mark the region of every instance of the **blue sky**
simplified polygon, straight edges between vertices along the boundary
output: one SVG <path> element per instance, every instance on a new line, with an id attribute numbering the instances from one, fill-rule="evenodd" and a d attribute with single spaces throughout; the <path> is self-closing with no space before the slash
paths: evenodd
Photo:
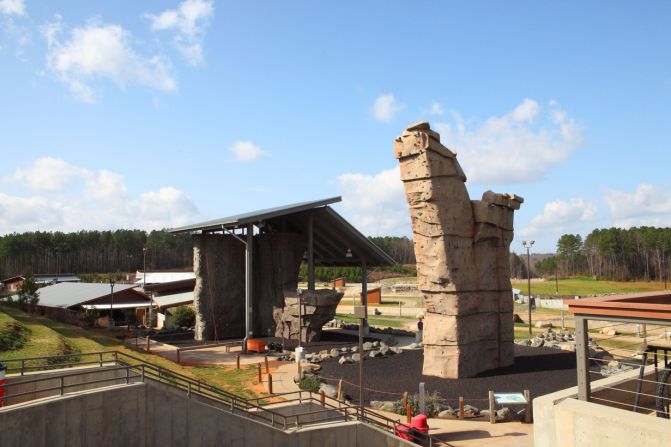
<path id="1" fill-rule="evenodd" d="M 394 2 L 118 1 L 58 1 L 0 0 L 0 150 L 3 154 L 0 175 L 0 232 L 124 228 L 163 228 L 281 204 L 341 195 L 344 202 L 335 208 L 369 235 L 410 235 L 409 219 L 391 143 L 408 124 L 427 119 L 457 156 L 469 179 L 468 188 L 474 200 L 487 190 L 520 194 L 526 201 L 515 216 L 516 238 L 511 248 L 520 252 L 522 239 L 536 239 L 535 252 L 552 252 L 561 233 L 587 234 L 595 227 L 647 225 L 667 226 L 671 221 L 671 185 L 668 178 L 671 105 L 670 4 L 666 2 Z"/>

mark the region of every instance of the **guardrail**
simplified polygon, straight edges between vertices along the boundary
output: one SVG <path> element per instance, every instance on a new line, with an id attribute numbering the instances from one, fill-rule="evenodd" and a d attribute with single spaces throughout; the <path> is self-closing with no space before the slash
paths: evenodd
<path id="1" fill-rule="evenodd" d="M 5 400 L 28 395 L 58 391 L 55 395 L 63 396 L 70 388 L 101 384 L 128 384 L 138 382 L 154 381 L 185 392 L 189 399 L 196 397 L 205 399 L 212 403 L 216 403 L 220 410 L 245 417 L 278 429 L 299 429 L 310 425 L 334 422 L 359 421 L 395 434 L 401 429 L 417 442 L 431 446 L 445 444 L 440 440 L 426 434 L 414 432 L 410 426 L 370 410 L 344 403 L 338 400 L 308 391 L 301 391 L 271 394 L 267 396 L 254 398 L 246 398 L 201 381 L 145 361 L 137 357 L 118 351 L 102 351 L 98 352 L 13 359 L 0 359 L 0 364 L 6 365 L 8 374 L 18 374 L 22 376 L 32 371 L 48 372 L 57 369 L 92 366 L 105 367 L 99 370 L 88 368 L 77 371 L 59 371 L 57 375 L 27 378 L 15 383 L 4 384 Z M 308 411 L 289 415 L 283 414 L 276 409 L 266 408 L 264 401 L 270 398 L 278 399 L 283 404 L 295 402 L 302 404 L 310 404 Z M 9 392 L 12 388 L 31 383 L 53 382 L 58 379 L 58 384 L 25 392 L 13 393 Z M 72 379 L 93 374 L 104 374 L 115 371 L 125 371 L 120 376 L 78 381 Z"/>

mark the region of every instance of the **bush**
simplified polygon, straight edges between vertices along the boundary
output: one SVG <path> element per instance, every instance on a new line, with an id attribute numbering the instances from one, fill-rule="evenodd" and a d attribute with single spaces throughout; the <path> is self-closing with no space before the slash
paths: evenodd
<path id="1" fill-rule="evenodd" d="M 69 357 L 58 357 L 50 358 L 46 361 L 49 365 L 70 363 L 74 363 L 79 362 L 80 356 L 71 354 L 78 354 L 82 351 L 77 347 L 72 345 L 67 339 L 62 336 L 59 336 L 59 344 L 57 350 L 53 355 L 65 355 Z"/>
<path id="2" fill-rule="evenodd" d="M 0 351 L 11 351 L 21 349 L 27 341 L 27 337 L 30 332 L 30 330 L 17 321 L 7 322 L 4 328 L 0 330 Z"/>
<path id="3" fill-rule="evenodd" d="M 299 384 L 299 388 L 302 390 L 318 393 L 321 383 L 321 379 L 317 376 L 307 376 L 302 379 Z"/>
<path id="4" fill-rule="evenodd" d="M 437 391 L 426 393 L 425 398 L 425 408 L 427 417 L 435 417 L 443 409 L 447 407 L 445 400 L 440 395 Z M 413 416 L 419 414 L 419 394 L 415 392 L 415 394 L 408 396 L 408 404 L 411 408 L 411 412 Z M 402 401 L 400 400 L 394 402 L 393 412 L 397 414 L 405 415 L 406 411 L 402 406 Z"/>
<path id="5" fill-rule="evenodd" d="M 181 306 L 176 309 L 173 315 L 172 321 L 175 326 L 183 327 L 187 327 L 189 328 L 195 326 L 195 319 L 196 315 L 194 309 L 188 306 Z"/>

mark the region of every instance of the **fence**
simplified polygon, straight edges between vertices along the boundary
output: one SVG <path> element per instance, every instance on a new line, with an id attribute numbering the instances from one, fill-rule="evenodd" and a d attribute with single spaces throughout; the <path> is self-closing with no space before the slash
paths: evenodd
<path id="1" fill-rule="evenodd" d="M 37 373 L 19 381 L 3 384 L 4 400 L 8 401 L 31 394 L 43 397 L 45 393 L 54 396 L 61 396 L 72 390 L 90 386 L 107 386 L 149 381 L 162 384 L 184 392 L 187 398 L 203 399 L 217 406 L 220 410 L 236 414 L 277 429 L 298 429 L 317 423 L 357 421 L 374 426 L 396 435 L 401 429 L 416 441 L 430 446 L 445 444 L 439 439 L 413 430 L 410 426 L 370 410 L 346 404 L 341 401 L 307 391 L 272 394 L 257 398 L 246 398 L 198 380 L 144 361 L 139 358 L 117 351 L 103 351 L 82 354 L 9 359 L 0 359 L 0 364 L 7 365 L 7 373 L 23 376 L 30 372 L 59 370 L 57 376 L 41 377 Z M 280 400 L 283 404 L 292 403 L 304 404 L 308 411 L 285 414 L 279 409 L 270 408 L 265 402 L 270 398 Z M 12 393 L 12 390 L 27 384 L 35 384 L 31 390 Z M 110 371 L 118 373 L 115 377 L 92 378 L 95 374 L 108 375 Z M 63 371 L 63 368 L 82 368 L 74 371 Z M 48 361 L 56 357 L 59 362 Z M 90 369 L 97 365 L 100 369 Z"/>
<path id="2" fill-rule="evenodd" d="M 578 378 L 580 399 L 621 409 L 669 419 L 670 415 L 669 406 L 671 402 L 671 326 L 648 320 L 610 318 L 609 319 L 577 317 L 577 334 L 583 331 L 583 344 L 578 339 Z M 598 384 L 592 390 L 592 382 L 599 380 Z"/>

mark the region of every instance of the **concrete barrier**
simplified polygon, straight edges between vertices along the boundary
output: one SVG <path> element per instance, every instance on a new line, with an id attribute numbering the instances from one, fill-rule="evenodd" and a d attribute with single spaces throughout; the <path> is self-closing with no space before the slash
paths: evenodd
<path id="1" fill-rule="evenodd" d="M 618 409 L 616 403 L 607 405 L 597 402 L 577 401 L 577 386 L 538 397 L 533 402 L 534 426 L 534 445 L 540 447 L 588 446 L 607 445 L 611 447 L 652 446 L 671 445 L 671 425 L 668 420 L 659 418 L 652 415 L 632 412 L 631 408 L 635 394 L 610 389 L 615 387 L 630 391 L 635 390 L 635 382 L 640 370 L 636 369 L 592 382 L 592 396 L 622 403 Z M 654 365 L 648 365 L 645 370 L 644 379 L 654 380 Z M 643 396 L 640 404 L 647 407 L 654 405 L 654 399 Z M 646 394 L 654 393 L 652 384 L 645 382 L 642 392 Z"/>
<path id="2" fill-rule="evenodd" d="M 393 447 L 409 447 L 414 445 L 379 429 L 356 422 L 314 425 L 297 429 L 282 430 L 258 423 L 246 417 L 222 411 L 222 405 L 210 403 L 201 398 L 188 399 L 185 393 L 164 385 L 152 382 L 115 386 L 0 408 L 0 430 L 3 447 L 94 445 L 98 447 L 122 445 L 141 446 L 208 446 L 217 445 L 289 447 L 298 445 L 328 447 L 346 446 Z"/>

